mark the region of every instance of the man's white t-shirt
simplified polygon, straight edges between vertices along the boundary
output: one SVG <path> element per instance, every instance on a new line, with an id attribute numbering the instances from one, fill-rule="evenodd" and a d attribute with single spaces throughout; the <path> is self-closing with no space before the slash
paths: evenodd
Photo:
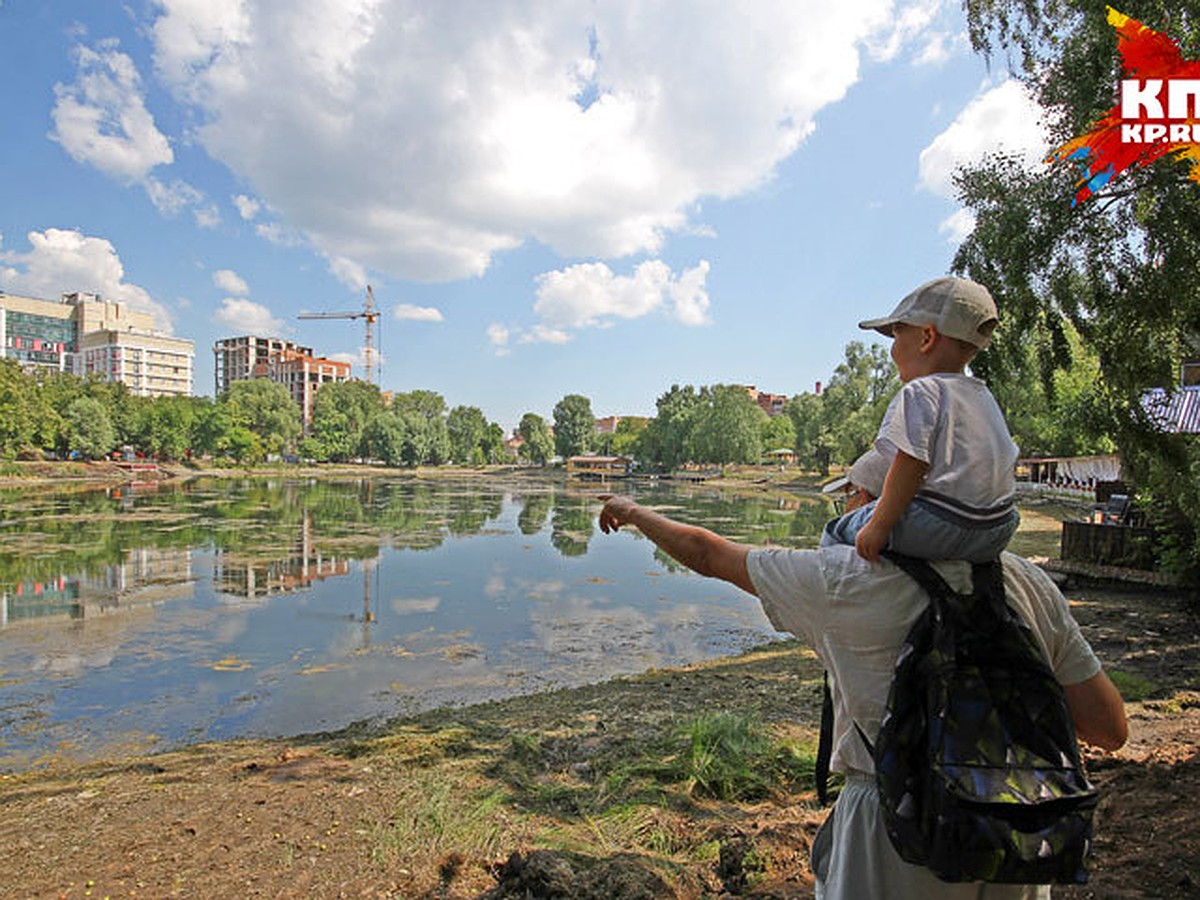
<path id="1" fill-rule="evenodd" d="M 752 549 L 747 558 L 748 571 L 766 615 L 777 630 L 794 634 L 814 649 L 829 673 L 835 713 L 832 771 L 874 772 L 871 758 L 854 728 L 855 721 L 869 737 L 878 733 L 899 650 L 909 630 L 929 601 L 925 593 L 910 576 L 889 562 L 871 563 L 860 557 L 852 546 L 832 545 L 814 551 L 770 548 Z M 1081 633 L 1061 593 L 1043 571 L 1022 558 L 1005 552 L 1002 556 L 1007 601 L 1031 627 L 1057 679 L 1065 686 L 1082 682 L 1100 672 L 1100 663 Z M 970 566 L 963 562 L 943 561 L 932 563 L 955 590 L 970 590 Z"/>

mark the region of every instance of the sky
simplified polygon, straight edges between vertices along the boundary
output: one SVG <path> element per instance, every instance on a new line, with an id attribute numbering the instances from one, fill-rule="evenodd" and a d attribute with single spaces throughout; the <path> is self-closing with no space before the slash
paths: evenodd
<path id="1" fill-rule="evenodd" d="M 1003 149 L 1039 166 L 1047 151 L 1035 107 L 998 59 L 989 63 L 970 50 L 958 1 L 698 0 L 425 0 L 0 0 L 0 56 L 6 64 L 0 163 L 0 291 L 49 299 L 84 290 L 155 314 L 162 330 L 195 341 L 195 394 L 213 395 L 213 343 L 242 334 L 284 337 L 363 371 L 364 320 L 303 320 L 301 313 L 362 311 L 369 284 L 380 316 L 374 333 L 384 390 L 431 390 L 512 430 L 526 411 L 548 418 L 565 394 L 584 394 L 597 415 L 654 415 L 656 399 L 675 384 L 743 383 L 790 396 L 828 381 L 850 340 L 873 340 L 856 322 L 886 313 L 917 284 L 946 273 L 971 220 L 955 199 L 954 170 Z"/>

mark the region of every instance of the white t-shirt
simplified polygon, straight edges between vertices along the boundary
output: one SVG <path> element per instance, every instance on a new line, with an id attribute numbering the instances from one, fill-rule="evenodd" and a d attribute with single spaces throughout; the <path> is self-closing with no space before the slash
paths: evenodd
<path id="1" fill-rule="evenodd" d="M 1015 491 L 1014 466 L 1019 451 L 1009 432 L 998 404 L 984 382 L 963 373 L 937 373 L 913 379 L 903 386 L 888 406 L 874 446 L 891 461 L 900 450 L 930 466 L 919 494 L 932 502 L 948 498 L 952 509 L 968 515 L 1009 504 Z"/>
<path id="2" fill-rule="evenodd" d="M 853 546 L 832 545 L 815 550 L 753 549 L 747 559 L 748 572 L 768 618 L 777 630 L 794 634 L 815 650 L 829 674 L 835 714 L 831 770 L 873 773 L 872 759 L 854 728 L 855 721 L 869 737 L 878 733 L 899 650 L 909 630 L 929 601 L 925 593 L 910 576 L 889 562 L 871 563 L 858 556 Z M 1067 686 L 1085 681 L 1100 671 L 1100 664 L 1069 611 L 1066 601 L 1044 572 L 1022 558 L 1005 552 L 1002 556 L 1007 601 L 1031 627 L 1059 682 Z M 970 565 L 956 560 L 932 563 L 953 589 L 966 592 L 970 586 Z"/>

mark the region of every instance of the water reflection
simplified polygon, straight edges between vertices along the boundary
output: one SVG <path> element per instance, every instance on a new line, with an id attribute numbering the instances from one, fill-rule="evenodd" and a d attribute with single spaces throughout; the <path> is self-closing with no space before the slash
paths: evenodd
<path id="1" fill-rule="evenodd" d="M 755 602 L 732 588 L 686 573 L 642 539 L 598 537 L 594 494 L 531 481 L 495 486 L 478 480 L 391 479 L 332 482 L 211 480 L 136 489 L 0 492 L 0 685 L 0 768 L 21 768 L 53 754 L 88 757 L 116 745 L 156 748 L 193 740 L 331 729 L 362 719 L 591 681 L 737 651 L 773 634 Z M 739 501 L 710 490 L 679 491 L 657 486 L 640 499 L 753 543 L 813 544 L 829 510 L 820 498 Z"/>

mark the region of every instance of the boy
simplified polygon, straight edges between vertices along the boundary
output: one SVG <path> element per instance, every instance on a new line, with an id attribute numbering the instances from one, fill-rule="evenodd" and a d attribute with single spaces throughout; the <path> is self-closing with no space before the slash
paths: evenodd
<path id="1" fill-rule="evenodd" d="M 984 384 L 963 371 L 977 352 L 987 346 L 998 320 L 995 304 L 985 287 L 964 278 L 946 277 L 927 282 L 905 297 L 889 316 L 860 322 L 859 328 L 875 330 L 892 338 L 891 356 L 904 384 L 888 408 L 874 445 L 888 465 L 877 500 L 830 523 L 822 542 L 853 544 L 861 557 L 875 562 L 884 548 L 929 559 L 958 559 L 979 562 L 998 557 L 1020 521 L 1013 500 L 1015 489 L 1013 469 L 1018 452 L 994 398 Z"/>

